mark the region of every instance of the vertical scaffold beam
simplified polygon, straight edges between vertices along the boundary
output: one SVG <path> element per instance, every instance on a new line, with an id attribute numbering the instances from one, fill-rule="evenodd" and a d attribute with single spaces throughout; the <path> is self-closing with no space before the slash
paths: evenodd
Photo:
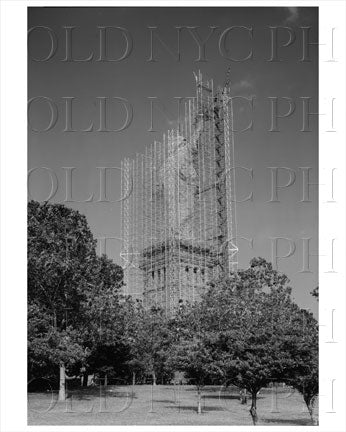
<path id="1" fill-rule="evenodd" d="M 229 88 L 220 88 L 214 91 L 213 80 L 203 80 L 202 73 L 195 74 L 196 82 L 196 96 L 185 103 L 185 116 L 176 130 L 169 130 L 161 142 L 155 142 L 132 161 L 124 159 L 121 166 L 122 171 L 121 186 L 123 199 L 121 205 L 122 229 L 122 246 L 121 255 L 125 269 L 124 276 L 126 293 L 141 296 L 146 307 L 156 304 L 164 308 L 167 314 L 173 315 L 181 300 L 197 301 L 208 281 L 237 269 L 235 190 L 233 114 L 232 100 Z"/>

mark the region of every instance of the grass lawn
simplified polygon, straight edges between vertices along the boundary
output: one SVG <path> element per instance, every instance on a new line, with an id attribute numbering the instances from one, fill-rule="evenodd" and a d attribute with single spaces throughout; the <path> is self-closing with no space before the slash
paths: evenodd
<path id="1" fill-rule="evenodd" d="M 235 388 L 222 389 L 216 386 L 208 386 L 203 389 L 203 413 L 198 415 L 196 409 L 196 392 L 194 386 L 162 386 L 138 385 L 133 387 L 129 386 L 109 386 L 105 389 L 89 388 L 69 391 L 67 402 L 57 402 L 57 393 L 28 393 L 28 425 L 199 425 L 253 425 L 249 412 L 251 399 L 246 406 L 239 403 L 239 391 Z M 299 393 L 280 389 L 276 405 L 271 389 L 263 389 L 258 397 L 257 405 L 259 420 L 258 425 L 311 425 L 310 418 L 302 397 Z"/>

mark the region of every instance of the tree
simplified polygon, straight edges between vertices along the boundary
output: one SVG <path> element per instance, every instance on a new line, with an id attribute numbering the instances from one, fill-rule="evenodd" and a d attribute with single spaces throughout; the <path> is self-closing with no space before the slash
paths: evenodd
<path id="1" fill-rule="evenodd" d="M 39 203 L 31 200 L 28 205 L 28 302 L 37 301 L 51 313 L 57 328 L 61 328 L 66 322 L 66 311 L 70 308 L 77 312 L 80 308 L 84 290 L 89 284 L 93 285 L 96 254 L 95 249 L 96 243 L 87 224 L 86 218 L 78 212 L 59 204 Z M 79 315 L 74 313 L 69 316 L 70 324 Z"/>
<path id="2" fill-rule="evenodd" d="M 157 383 L 158 373 L 165 374 L 165 362 L 171 336 L 167 320 L 163 310 L 157 306 L 146 310 L 141 303 L 135 303 L 132 314 L 127 315 L 126 322 L 127 329 L 126 333 L 130 351 L 131 359 L 128 363 L 134 375 L 141 370 L 145 374 L 151 374 L 154 386 Z"/>
<path id="3" fill-rule="evenodd" d="M 88 374 L 92 372 L 101 374 L 105 379 L 108 374 L 116 375 L 123 371 L 124 364 L 127 360 L 127 354 L 126 345 L 124 337 L 124 305 L 121 301 L 122 297 L 120 293 L 120 289 L 123 284 L 123 269 L 117 265 L 104 254 L 100 257 L 96 257 L 95 263 L 94 274 L 95 279 L 93 284 L 88 286 L 85 292 L 84 306 L 85 314 L 85 328 L 84 342 L 90 352 L 83 365 L 84 385 L 86 385 Z"/>
<path id="4" fill-rule="evenodd" d="M 175 319 L 173 343 L 167 357 L 167 363 L 170 369 L 183 372 L 190 382 L 196 386 L 197 392 L 197 413 L 202 414 L 201 397 L 202 388 L 214 378 L 218 378 L 223 374 L 214 352 L 214 339 L 215 335 L 203 325 L 203 311 L 197 303 L 193 305 L 185 305 L 181 307 Z"/>
<path id="5" fill-rule="evenodd" d="M 250 268 L 233 273 L 228 279 L 213 285 L 203 298 L 201 303 L 203 320 L 203 324 L 208 331 L 214 333 L 214 347 L 213 351 L 219 366 L 227 380 L 241 388 L 247 389 L 251 395 L 251 404 L 250 413 L 254 424 L 258 422 L 257 405 L 257 396 L 260 389 L 268 385 L 272 381 L 283 381 L 301 377 L 306 371 L 304 364 L 307 350 L 304 340 L 301 322 L 301 312 L 291 299 L 291 290 L 287 276 L 273 270 L 272 265 L 261 258 L 251 260 Z"/>
<path id="6" fill-rule="evenodd" d="M 293 370 L 291 375 L 287 381 L 288 384 L 291 385 L 301 393 L 308 409 L 313 425 L 317 425 L 317 420 L 315 412 L 315 405 L 318 395 L 319 390 L 318 369 L 318 322 L 309 311 L 297 308 L 292 314 L 292 318 L 297 324 L 299 330 L 299 334 L 295 339 L 295 344 L 291 346 L 291 355 L 295 362 L 296 366 Z"/>
<path id="7" fill-rule="evenodd" d="M 287 354 L 285 348 L 285 325 L 289 325 L 289 312 L 283 305 L 282 299 L 278 300 L 274 294 L 260 293 L 246 299 L 245 308 L 242 297 L 235 300 L 232 304 L 236 313 L 237 319 L 233 324 L 231 328 L 221 331 L 219 335 L 223 350 L 222 361 L 225 368 L 225 373 L 229 381 L 241 388 L 245 388 L 251 395 L 251 404 L 250 413 L 254 424 L 258 422 L 257 405 L 257 395 L 261 388 L 267 386 L 270 381 L 278 381 L 282 380 L 287 370 L 293 366 L 292 360 Z"/>
<path id="8" fill-rule="evenodd" d="M 33 371 L 39 362 L 46 365 L 57 365 L 60 369 L 59 400 L 65 400 L 65 390 L 66 368 L 85 363 L 87 358 L 95 348 L 93 344 L 100 321 L 95 319 L 96 314 L 100 315 L 100 309 L 106 305 L 108 323 L 112 322 L 109 304 L 115 304 L 118 300 L 118 290 L 122 282 L 122 270 L 105 257 L 98 258 L 95 250 L 96 244 L 85 217 L 78 212 L 59 204 L 39 203 L 31 200 L 28 205 L 28 286 L 29 324 L 28 328 L 29 350 L 29 370 Z M 116 308 L 112 308 L 113 315 Z"/>
<path id="9" fill-rule="evenodd" d="M 51 317 L 41 308 L 34 304 L 29 304 L 28 309 L 28 350 L 29 364 L 30 368 L 29 373 L 31 377 L 42 377 L 42 373 L 47 375 L 53 379 L 52 369 L 63 363 L 65 367 L 70 367 L 81 360 L 86 358 L 88 352 L 84 348 L 82 344 L 82 340 L 78 331 L 69 326 L 65 329 L 57 329 L 52 323 Z M 60 389 L 64 394 L 64 388 Z"/>

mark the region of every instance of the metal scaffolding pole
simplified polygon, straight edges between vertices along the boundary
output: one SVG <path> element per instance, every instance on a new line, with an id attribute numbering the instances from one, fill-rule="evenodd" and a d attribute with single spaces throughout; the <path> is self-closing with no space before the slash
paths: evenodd
<path id="1" fill-rule="evenodd" d="M 175 313 L 180 301 L 196 301 L 211 280 L 224 276 L 237 269 L 235 194 L 233 110 L 229 88 L 220 88 L 214 91 L 213 80 L 204 81 L 199 71 L 196 77 L 196 97 L 188 100 L 184 107 L 184 116 L 176 130 L 169 130 L 160 143 L 156 141 L 132 161 L 126 158 L 122 162 L 121 186 L 123 199 L 121 205 L 122 229 L 122 248 L 121 255 L 124 265 L 125 293 L 141 298 L 145 306 L 159 305 L 170 315 Z"/>

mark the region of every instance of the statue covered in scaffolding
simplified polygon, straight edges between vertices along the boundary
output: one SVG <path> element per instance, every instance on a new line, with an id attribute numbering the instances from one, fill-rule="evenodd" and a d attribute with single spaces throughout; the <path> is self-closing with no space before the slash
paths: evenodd
<path id="1" fill-rule="evenodd" d="M 122 234 L 123 240 L 121 256 L 124 262 L 125 293 L 142 299 L 147 308 L 155 304 L 164 308 L 168 314 L 173 314 L 180 301 L 196 301 L 210 280 L 237 269 L 237 257 L 235 208 L 234 153 L 232 102 L 229 87 L 219 88 L 215 93 L 212 80 L 203 81 L 200 72 L 196 78 L 196 97 L 189 100 L 185 105 L 185 115 L 178 130 L 171 130 L 163 136 L 162 142 L 155 142 L 133 160 L 125 159 L 122 163 Z"/>

